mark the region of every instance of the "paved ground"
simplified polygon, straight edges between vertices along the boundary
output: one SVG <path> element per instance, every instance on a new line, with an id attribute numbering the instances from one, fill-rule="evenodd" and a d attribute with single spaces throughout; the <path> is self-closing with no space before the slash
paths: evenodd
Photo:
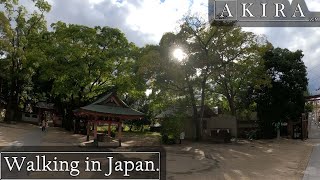
<path id="1" fill-rule="evenodd" d="M 17 146 L 20 142 L 21 143 L 23 137 L 24 137 L 31 132 L 29 131 L 35 127 L 35 126 L 28 124 L 12 124 L 0 123 L 0 148 L 3 147 L 10 146 L 16 144 Z M 21 141 L 18 141 L 19 140 Z"/>
<path id="2" fill-rule="evenodd" d="M 265 140 L 249 142 L 250 141 L 242 141 L 236 144 L 219 144 L 197 143 L 191 142 L 180 145 L 170 146 L 166 147 L 167 157 L 167 180 L 191 180 L 195 179 L 208 180 L 285 180 L 300 180 L 303 178 L 304 174 L 312 148 L 312 144 L 311 143 L 298 140 L 292 140 L 282 139 L 278 141 L 274 140 Z"/>
<path id="3" fill-rule="evenodd" d="M 304 175 L 303 180 L 319 180 L 320 178 L 320 124 L 313 115 L 311 117 L 310 115 L 309 122 L 310 127 L 309 130 L 309 136 L 310 140 L 309 141 L 314 144 L 313 150 L 311 154 L 309 162 Z"/>
<path id="4" fill-rule="evenodd" d="M 309 161 L 308 166 L 305 172 L 305 174 L 303 178 L 303 180 L 319 180 L 320 178 L 320 144 L 319 144 L 314 147 Z"/>
<path id="5" fill-rule="evenodd" d="M 188 180 L 198 179 L 209 180 L 217 179 L 220 180 L 254 179 L 263 180 L 271 179 L 280 180 L 285 179 L 302 180 L 314 142 L 282 139 L 281 141 L 268 140 L 258 141 L 247 141 L 237 144 L 217 144 L 203 143 L 185 142 L 181 145 L 167 146 L 165 148 L 167 152 L 167 180 L 179 180 L 181 179 Z M 77 135 L 59 128 L 49 128 L 47 132 L 41 132 L 40 127 L 24 124 L 12 125 L 0 124 L 0 141 L 7 146 L 75 146 L 81 142 L 85 141 L 86 137 L 82 135 Z M 151 137 L 131 134 L 127 134 L 124 138 L 124 143 L 131 146 L 138 145 L 153 145 Z M 317 165 L 316 159 L 309 162 L 309 169 L 305 172 L 311 177 L 320 169 Z M 320 147 L 316 147 L 313 152 L 320 151 Z M 319 159 L 320 157 L 314 157 Z"/>
<path id="6" fill-rule="evenodd" d="M 26 126 L 24 130 L 28 130 L 22 135 L 22 133 L 19 139 L 18 137 L 17 139 L 13 141 L 8 143 L 7 146 L 2 149 L 3 150 L 9 150 L 13 148 L 19 148 L 23 146 L 40 146 L 42 141 L 42 139 L 44 136 L 44 132 L 42 132 L 40 128 L 37 126 L 32 125 L 28 124 L 22 124 Z M 26 171 L 22 171 L 18 173 L 9 173 L 9 177 L 7 176 L 8 178 L 17 179 L 21 179 L 27 177 L 29 173 L 25 172 Z M 12 128 L 12 125 L 1 124 L 3 125 L 1 126 L 5 126 L 8 128 Z M 23 128 L 20 123 L 19 127 L 15 127 L 18 128 Z M 4 171 L 1 173 L 5 174 L 9 172 Z M 19 131 L 16 132 L 19 133 Z"/>
<path id="7" fill-rule="evenodd" d="M 45 132 L 42 132 L 40 127 L 35 126 L 33 127 L 32 127 L 29 133 L 28 133 L 24 136 L 16 141 L 15 140 L 12 144 L 11 142 L 11 146 L 40 146 Z"/>

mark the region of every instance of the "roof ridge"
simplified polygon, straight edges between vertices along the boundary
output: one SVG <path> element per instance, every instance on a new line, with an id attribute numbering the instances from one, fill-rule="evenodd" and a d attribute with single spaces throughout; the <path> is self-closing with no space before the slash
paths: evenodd
<path id="1" fill-rule="evenodd" d="M 101 95 L 100 99 L 98 96 L 97 99 L 92 103 L 90 104 L 94 105 L 100 103 L 104 101 L 110 97 L 114 92 L 108 92 L 110 93 L 105 93 L 101 94 Z M 102 95 L 105 94 L 107 95 Z"/>

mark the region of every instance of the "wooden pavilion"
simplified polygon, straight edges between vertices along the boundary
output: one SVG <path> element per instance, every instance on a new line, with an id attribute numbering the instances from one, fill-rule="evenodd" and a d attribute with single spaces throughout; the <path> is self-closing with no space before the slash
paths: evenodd
<path id="1" fill-rule="evenodd" d="M 90 129 L 93 125 L 94 135 L 94 142 L 98 144 L 97 133 L 97 129 L 98 125 L 108 125 L 108 136 L 111 137 L 111 125 L 118 125 L 118 132 L 119 146 L 121 146 L 122 127 L 123 121 L 128 120 L 139 120 L 143 118 L 144 114 L 138 111 L 131 108 L 124 102 L 119 98 L 115 92 L 112 92 L 100 98 L 91 104 L 74 111 L 74 115 L 84 117 L 87 119 L 87 139 L 89 142 L 89 137 Z"/>
<path id="2" fill-rule="evenodd" d="M 55 110 L 54 106 L 56 106 L 52 103 L 48 103 L 43 101 L 39 101 L 41 102 L 36 103 L 35 108 L 36 111 L 38 111 L 38 122 L 40 125 L 42 121 L 42 117 L 44 113 L 45 114 L 46 120 L 49 121 L 53 121 L 54 117 L 56 113 L 55 114 Z"/>

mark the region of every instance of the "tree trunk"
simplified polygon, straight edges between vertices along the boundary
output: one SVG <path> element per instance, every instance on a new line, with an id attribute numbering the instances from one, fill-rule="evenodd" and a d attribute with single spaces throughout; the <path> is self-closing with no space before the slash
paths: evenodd
<path id="1" fill-rule="evenodd" d="M 205 107 L 204 108 L 205 104 L 205 89 L 207 88 L 205 88 L 207 80 L 207 71 L 203 78 L 201 85 L 201 98 L 200 107 L 201 105 L 200 110 L 200 118 L 199 122 L 200 120 L 199 124 L 200 128 L 199 126 L 201 133 L 201 138 L 203 133 L 203 128 L 202 126 L 204 113 Z"/>
<path id="2" fill-rule="evenodd" d="M 10 122 L 16 120 L 18 119 L 16 119 L 18 116 L 18 104 L 17 106 L 18 100 L 18 95 L 17 88 L 16 84 L 17 82 L 16 78 L 13 77 L 13 69 L 11 73 L 12 76 L 11 81 L 12 81 L 10 87 L 10 94 L 8 100 L 7 106 L 6 108 L 6 112 L 4 120 L 6 122 Z"/>
<path id="3" fill-rule="evenodd" d="M 192 117 L 196 128 L 195 131 L 196 129 L 196 135 L 195 140 L 197 141 L 201 140 L 202 136 L 201 138 L 201 128 L 200 123 L 201 123 L 199 119 L 198 120 L 198 115 L 196 102 L 194 92 L 194 90 L 190 82 L 189 81 L 188 77 L 187 79 L 188 89 L 191 102 L 193 113 Z"/>
<path id="4" fill-rule="evenodd" d="M 9 100 L 7 104 L 5 115 L 4 121 L 10 123 L 13 118 L 14 118 L 13 115 L 12 101 L 11 99 L 10 101 L 11 97 L 9 97 Z"/>
<path id="5" fill-rule="evenodd" d="M 197 107 L 193 105 L 193 119 L 195 123 L 196 127 L 196 135 L 195 139 L 196 141 L 200 141 L 202 139 L 201 130 L 200 120 L 199 120 L 197 111 Z"/>
<path id="6" fill-rule="evenodd" d="M 239 125 L 236 109 L 234 99 L 235 98 L 229 95 L 227 95 L 227 98 L 229 106 L 231 113 L 231 115 L 235 117 L 236 121 L 236 134 L 235 132 L 236 137 L 235 137 L 237 140 L 238 136 Z"/>
<path id="7" fill-rule="evenodd" d="M 16 97 L 9 97 L 9 101 L 7 105 L 4 121 L 10 123 L 8 122 L 15 121 L 19 121 L 20 119 L 19 115 L 20 115 L 19 111 L 18 110 L 18 106 L 16 101 Z"/>

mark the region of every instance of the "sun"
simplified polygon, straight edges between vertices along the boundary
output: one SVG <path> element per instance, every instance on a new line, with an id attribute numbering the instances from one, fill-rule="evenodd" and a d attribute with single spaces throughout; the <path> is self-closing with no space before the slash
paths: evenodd
<path id="1" fill-rule="evenodd" d="M 173 55 L 177 60 L 181 62 L 182 61 L 186 58 L 186 53 L 184 53 L 184 51 L 182 49 L 178 48 L 179 49 L 175 49 L 173 53 Z"/>

